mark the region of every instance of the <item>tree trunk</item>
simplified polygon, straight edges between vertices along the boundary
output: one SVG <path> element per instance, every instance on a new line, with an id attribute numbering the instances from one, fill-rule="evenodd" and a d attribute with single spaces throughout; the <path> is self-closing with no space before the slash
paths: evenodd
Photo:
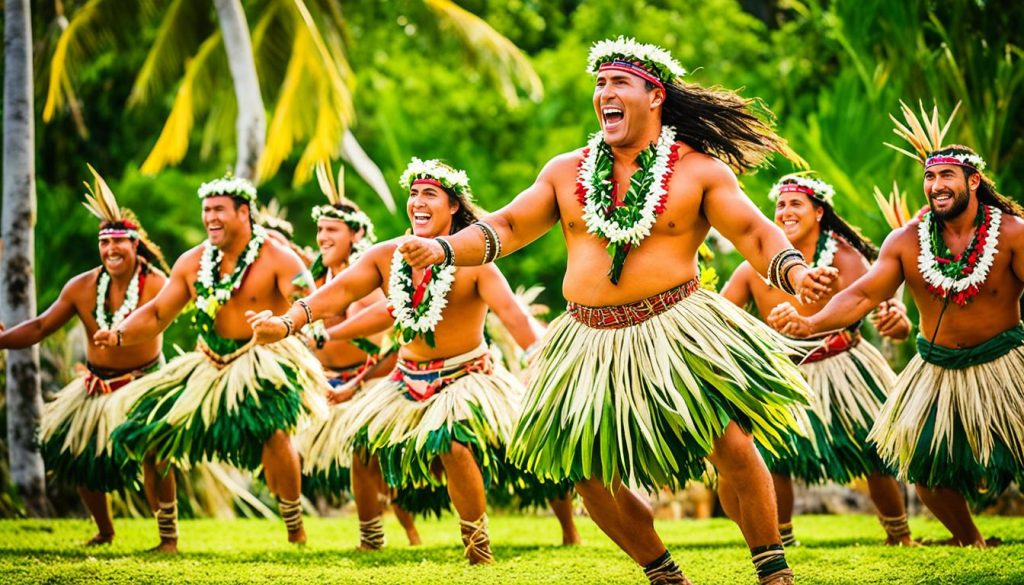
<path id="1" fill-rule="evenodd" d="M 36 213 L 34 175 L 34 117 L 31 26 L 29 0 L 5 0 L 3 119 L 3 209 L 0 235 L 4 243 L 0 274 L 0 320 L 7 324 L 16 324 L 35 316 L 35 287 L 33 270 L 34 238 L 33 232 Z M 45 515 L 49 507 L 46 498 L 43 460 L 35 440 L 42 406 L 40 385 L 38 347 L 8 352 L 7 362 L 6 399 L 7 413 L 7 435 L 11 481 L 16 487 L 30 516 Z"/>
<path id="2" fill-rule="evenodd" d="M 238 113 L 236 122 L 237 157 L 234 175 L 255 181 L 259 178 L 255 176 L 259 159 L 265 146 L 266 124 L 266 116 L 260 90 L 246 16 L 239 0 L 215 0 L 215 6 L 227 56 L 238 105 Z"/>

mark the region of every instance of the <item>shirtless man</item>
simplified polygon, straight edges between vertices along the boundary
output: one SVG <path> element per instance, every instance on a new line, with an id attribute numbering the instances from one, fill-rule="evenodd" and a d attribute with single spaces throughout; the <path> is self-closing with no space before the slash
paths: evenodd
<path id="1" fill-rule="evenodd" d="M 411 238 L 400 248 L 414 267 L 441 263 L 450 255 L 458 265 L 478 264 L 518 250 L 560 223 L 569 254 L 562 294 L 569 300 L 568 312 L 549 327 L 510 452 L 514 462 L 544 479 L 574 481 L 594 521 L 657 583 L 688 583 L 655 531 L 649 504 L 629 487 L 655 491 L 666 485 L 677 488 L 703 472 L 706 456 L 717 466 L 724 505 L 741 526 L 761 583 L 788 583 L 793 578 L 781 547 L 770 476 L 751 437 L 785 450 L 783 436 L 797 425 L 788 405 L 806 400 L 807 387 L 783 349 L 789 341 L 711 292 L 698 290 L 696 253 L 712 225 L 779 287 L 812 298 L 826 290 L 835 269 L 809 269 L 776 226 L 766 219 L 740 190 L 730 165 L 744 170 L 760 164 L 771 151 L 785 150 L 785 143 L 734 94 L 682 83 L 683 68 L 664 49 L 622 38 L 598 43 L 590 50 L 590 71 L 597 76 L 593 104 L 602 129 L 584 149 L 560 155 L 545 166 L 535 183 L 506 207 L 449 239 Z M 741 484 L 744 498 L 734 491 Z"/>
<path id="2" fill-rule="evenodd" d="M 113 394 L 133 379 L 162 366 L 162 336 L 158 335 L 146 343 L 128 348 L 109 348 L 89 343 L 86 348 L 87 373 L 72 382 L 60 392 L 55 400 L 45 405 L 41 420 L 40 441 L 47 466 L 65 480 L 77 485 L 82 499 L 97 525 L 98 532 L 86 545 L 110 544 L 115 535 L 107 493 L 137 485 L 138 467 L 109 437 L 115 420 L 108 404 Z M 103 326 L 118 324 L 141 304 L 155 297 L 166 281 L 166 264 L 160 251 L 147 237 L 138 220 L 130 210 L 119 208 L 112 192 L 99 174 L 90 166 L 96 183 L 88 195 L 86 207 L 100 219 L 99 250 L 102 265 L 74 277 L 65 285 L 56 301 L 41 315 L 6 331 L 0 326 L 0 349 L 22 349 L 38 343 L 77 316 L 90 336 Z M 160 478 L 152 461 L 147 459 L 144 466 L 146 494 L 152 509 L 156 511 L 156 494 L 174 493 L 174 478 L 170 475 Z"/>
<path id="3" fill-rule="evenodd" d="M 858 320 L 891 296 L 905 281 L 920 312 L 918 354 L 902 372 L 869 437 L 877 443 L 880 456 L 897 468 L 902 479 L 915 483 L 919 497 L 952 534 L 952 543 L 985 548 L 986 542 L 972 520 L 968 502 L 977 503 L 999 495 L 1013 479 L 1024 480 L 1024 396 L 1024 336 L 1019 303 L 1024 287 L 1024 222 L 1020 206 L 996 192 L 993 182 L 984 175 L 985 161 L 971 149 L 960 145 L 942 146 L 941 139 L 907 131 L 923 169 L 923 188 L 930 209 L 890 234 L 882 246 L 878 260 L 867 273 L 836 296 L 819 312 L 805 317 L 788 304 L 779 305 L 768 319 L 789 336 L 803 337 L 838 330 Z M 925 117 L 919 128 L 947 126 Z"/>
<path id="4" fill-rule="evenodd" d="M 376 455 L 388 485 L 403 490 L 439 484 L 435 465 L 439 460 L 447 480 L 448 493 L 459 516 L 465 553 L 471 564 L 493 562 L 487 527 L 485 483 L 501 480 L 502 450 L 509 440 L 523 390 L 521 385 L 508 371 L 493 363 L 483 337 L 484 320 L 489 307 L 502 321 L 520 346 L 528 349 L 538 338 L 539 328 L 518 303 L 505 278 L 494 265 L 457 269 L 451 265 L 421 270 L 410 268 L 397 250 L 400 240 L 391 240 L 371 248 L 362 259 L 309 298 L 298 301 L 282 318 L 267 310 L 250 318 L 257 341 L 271 343 L 285 336 L 292 328 L 328 315 L 343 313 L 352 302 L 383 286 L 387 295 L 400 348 L 398 367 L 388 379 L 359 393 L 350 406 L 344 445 Z M 409 191 L 407 210 L 414 234 L 433 237 L 466 227 L 476 220 L 466 174 L 435 160 L 422 161 L 414 158 L 402 177 L 402 186 Z M 363 508 L 359 509 L 363 542 L 378 543 L 379 518 L 368 518 Z"/>
<path id="5" fill-rule="evenodd" d="M 278 496 L 290 543 L 306 541 L 301 518 L 299 458 L 289 435 L 306 413 L 324 413 L 326 383 L 319 362 L 297 338 L 269 346 L 254 346 L 244 312 L 268 306 L 286 309 L 294 296 L 308 291 L 291 283 L 306 268 L 294 252 L 251 223 L 251 210 L 256 201 L 256 189 L 245 179 L 228 177 L 203 184 L 199 190 L 208 240 L 179 257 L 162 292 L 120 324 L 96 331 L 94 341 L 105 347 L 133 346 L 156 338 L 192 300 L 197 305 L 192 321 L 198 336 L 196 350 L 177 357 L 158 372 L 134 382 L 123 391 L 123 409 L 131 409 L 127 420 L 113 433 L 133 454 L 155 453 L 156 457 L 186 464 L 215 458 L 243 469 L 263 471 L 270 491 Z M 161 513 L 167 518 L 176 517 L 176 502 L 161 499 Z"/>
<path id="6" fill-rule="evenodd" d="M 379 289 L 353 303 L 344 316 L 328 317 L 310 327 L 311 346 L 325 370 L 331 389 L 328 393 L 328 401 L 335 405 L 327 418 L 317 421 L 298 438 L 298 449 L 303 458 L 303 472 L 309 488 L 337 495 L 351 490 L 358 509 L 379 508 L 381 500 L 389 500 L 392 492 L 384 482 L 375 458 L 365 463 L 361 460 L 352 461 L 351 450 L 343 449 L 336 437 L 344 431 L 346 402 L 351 399 L 357 385 L 375 380 L 388 374 L 397 362 L 395 353 L 383 356 L 380 347 L 391 324 L 386 314 L 356 342 L 343 337 L 345 320 L 376 304 L 385 302 L 385 294 Z M 336 181 L 325 163 L 320 163 L 316 169 L 319 184 L 329 203 L 313 208 L 312 217 L 316 223 L 319 252 L 311 270 L 319 288 L 347 269 L 376 241 L 373 223 L 367 215 L 343 195 L 343 175 L 340 170 Z M 396 504 L 393 510 L 405 530 L 410 545 L 418 545 L 421 541 L 412 516 Z M 381 514 L 369 512 L 371 519 Z"/>
<path id="7" fill-rule="evenodd" d="M 800 367 L 815 394 L 806 413 L 816 431 L 813 443 L 803 438 L 797 439 L 799 447 L 795 454 L 777 457 L 766 450 L 762 452 L 773 478 L 779 512 L 780 531 L 785 547 L 797 545 L 792 523 L 794 478 L 810 483 L 833 481 L 841 485 L 865 476 L 889 545 L 912 545 L 901 488 L 866 438 L 897 377 L 879 351 L 861 338 L 859 322 L 820 341 L 822 346 L 800 360 Z M 839 271 L 831 293 L 853 282 L 867 271 L 870 261 L 877 257 L 877 249 L 833 210 L 834 187 L 823 181 L 801 174 L 784 176 L 774 186 L 769 196 L 775 205 L 775 222 L 785 233 L 790 242 L 815 266 L 833 266 Z M 793 297 L 767 284 L 747 262 L 736 269 L 721 295 L 741 308 L 754 303 L 763 319 L 774 307 L 784 302 L 796 302 Z M 892 299 L 881 308 L 876 323 L 880 333 L 895 339 L 904 339 L 909 335 L 910 324 L 902 304 Z M 796 305 L 801 314 L 812 315 L 825 304 L 820 302 Z"/>

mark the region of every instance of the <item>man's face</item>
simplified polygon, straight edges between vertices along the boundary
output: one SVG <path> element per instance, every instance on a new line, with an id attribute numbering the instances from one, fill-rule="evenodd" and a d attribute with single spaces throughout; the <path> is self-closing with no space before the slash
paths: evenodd
<path id="1" fill-rule="evenodd" d="M 99 251 L 102 264 L 108 273 L 113 277 L 123 276 L 134 269 L 137 255 L 138 241 L 127 237 L 104 237 L 99 240 Z"/>
<path id="2" fill-rule="evenodd" d="M 605 141 L 611 146 L 629 145 L 641 140 L 648 129 L 654 110 L 665 99 L 660 89 L 648 90 L 645 81 L 639 77 L 626 72 L 615 70 L 606 70 L 598 73 L 593 98 L 593 102 L 596 114 L 601 124 Z"/>
<path id="3" fill-rule="evenodd" d="M 819 232 L 819 222 L 824 210 L 814 205 L 808 195 L 798 192 L 788 192 L 780 194 L 776 202 L 774 221 L 784 232 L 788 240 L 792 243 L 803 241 L 810 236 L 816 238 Z"/>
<path id="4" fill-rule="evenodd" d="M 977 188 L 977 184 L 981 178 L 975 173 L 969 181 L 960 165 L 934 165 L 925 169 L 924 178 L 924 190 L 929 202 L 930 208 L 937 218 L 943 220 L 955 218 L 966 210 L 970 202 L 971 191 Z"/>
<path id="5" fill-rule="evenodd" d="M 246 233 L 249 226 L 249 205 L 240 205 L 236 208 L 234 200 L 227 196 L 212 196 L 203 199 L 203 222 L 210 242 L 216 247 L 223 248 Z"/>
<path id="6" fill-rule="evenodd" d="M 458 210 L 459 204 L 450 200 L 448 194 L 438 186 L 424 183 L 411 186 L 407 206 L 407 214 L 411 222 L 413 233 L 420 237 L 433 237 L 450 234 L 453 213 Z"/>
<path id="7" fill-rule="evenodd" d="M 317 242 L 325 266 L 335 266 L 347 262 L 351 253 L 352 245 L 356 239 L 356 235 L 344 221 L 334 219 L 322 218 L 317 221 Z"/>

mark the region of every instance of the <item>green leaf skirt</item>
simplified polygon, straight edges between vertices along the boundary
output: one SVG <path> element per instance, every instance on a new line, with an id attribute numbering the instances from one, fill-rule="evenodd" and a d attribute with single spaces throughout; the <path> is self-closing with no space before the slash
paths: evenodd
<path id="1" fill-rule="evenodd" d="M 806 404 L 810 391 L 790 356 L 801 354 L 809 344 L 791 341 L 714 293 L 700 289 L 657 316 L 634 326 L 618 329 L 593 329 L 564 314 L 551 323 L 535 366 L 509 452 L 513 464 L 544 479 L 557 482 L 598 477 L 609 487 L 619 477 L 629 486 L 655 490 L 665 485 L 675 489 L 704 474 L 706 457 L 731 421 L 736 422 L 770 452 L 781 453 L 791 449 L 790 433 L 801 428 L 790 406 L 796 403 Z"/>

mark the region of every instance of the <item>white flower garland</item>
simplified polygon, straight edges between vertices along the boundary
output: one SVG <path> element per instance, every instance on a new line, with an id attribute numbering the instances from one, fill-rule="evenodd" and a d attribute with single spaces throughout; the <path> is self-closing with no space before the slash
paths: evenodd
<path id="1" fill-rule="evenodd" d="M 416 287 L 411 277 L 411 273 L 400 251 L 396 248 L 392 259 L 388 290 L 388 300 L 396 325 L 403 330 L 411 330 L 420 334 L 433 332 L 442 317 L 442 313 L 447 304 L 447 295 L 451 289 L 456 269 L 454 265 L 439 269 L 435 266 L 423 300 L 429 304 L 426 311 L 417 318 L 416 309 L 410 304 Z"/>
<path id="2" fill-rule="evenodd" d="M 221 178 L 206 182 L 201 185 L 198 190 L 198 196 L 202 199 L 211 196 L 219 195 L 224 196 L 239 196 L 254 202 L 257 198 L 257 192 L 255 187 L 249 180 L 238 177 L 232 177 L 230 178 Z"/>
<path id="3" fill-rule="evenodd" d="M 108 321 L 105 307 L 107 294 L 111 278 L 105 269 L 101 271 L 97 286 L 97 294 L 95 314 L 96 321 L 100 330 L 111 330 L 121 323 L 129 314 L 137 308 L 140 296 L 139 284 L 141 268 L 141 263 L 137 262 L 137 267 L 127 289 L 124 301 L 120 307 Z"/>
<path id="4" fill-rule="evenodd" d="M 234 271 L 227 275 L 222 275 L 215 287 L 215 274 L 219 269 L 223 256 L 222 251 L 211 243 L 208 239 L 203 243 L 203 251 L 200 261 L 198 280 L 204 290 L 213 290 L 212 298 L 204 295 L 197 286 L 197 297 L 195 303 L 198 310 L 210 313 L 229 301 L 232 295 L 241 284 L 245 271 L 257 258 L 261 247 L 267 235 L 266 230 L 259 226 L 253 226 L 251 238 Z"/>
<path id="5" fill-rule="evenodd" d="M 354 264 L 357 259 L 373 246 L 377 239 L 372 221 L 363 211 L 357 210 L 350 212 L 340 210 L 330 205 L 315 207 L 312 213 L 312 219 L 316 222 L 322 219 L 329 219 L 341 221 L 347 224 L 361 226 L 364 232 L 363 237 L 353 243 L 348 261 L 349 265 Z"/>
<path id="6" fill-rule="evenodd" d="M 594 75 L 597 71 L 599 63 L 617 56 L 621 56 L 637 61 L 655 64 L 677 78 L 686 76 L 686 70 L 668 51 L 656 45 L 637 42 L 634 38 L 620 36 L 614 40 L 608 39 L 597 42 L 591 47 L 588 56 L 588 71 Z"/>
<path id="7" fill-rule="evenodd" d="M 932 250 L 930 237 L 931 213 L 925 213 L 918 223 L 919 255 L 918 266 L 921 273 L 927 283 L 934 287 L 940 288 L 948 294 L 961 292 L 972 286 L 980 288 L 984 283 L 993 264 L 997 248 L 999 231 L 1002 212 L 997 207 L 985 206 L 989 208 L 990 216 L 986 241 L 978 261 L 970 275 L 956 279 L 943 275 L 937 268 L 937 261 Z M 964 253 L 970 253 L 969 249 Z"/>
<path id="8" fill-rule="evenodd" d="M 580 164 L 577 181 L 584 191 L 584 200 L 583 217 L 589 232 L 617 244 L 624 242 L 637 245 L 648 236 L 657 218 L 656 209 L 666 193 L 664 178 L 671 170 L 669 159 L 676 136 L 675 127 L 663 125 L 656 149 L 656 158 L 651 170 L 653 177 L 650 188 L 645 196 L 638 221 L 631 226 L 623 226 L 607 216 L 607 212 L 592 195 L 594 191 L 593 179 L 598 160 L 604 153 L 600 146 L 603 141 L 603 133 L 599 131 L 592 136 L 587 145 L 587 153 Z"/>
<path id="9" fill-rule="evenodd" d="M 769 199 L 774 202 L 779 197 L 781 188 L 787 184 L 796 184 L 812 190 L 817 198 L 831 206 L 835 193 L 833 186 L 821 180 L 800 176 L 786 176 L 774 185 L 769 193 Z"/>
<path id="10" fill-rule="evenodd" d="M 404 190 L 409 190 L 414 180 L 418 177 L 425 176 L 435 179 L 447 188 L 457 191 L 465 197 L 469 196 L 469 177 L 464 171 L 451 168 L 435 159 L 424 161 L 414 156 L 400 178 L 399 183 Z"/>
<path id="11" fill-rule="evenodd" d="M 975 168 L 979 171 L 984 171 L 987 165 L 985 161 L 980 156 L 968 153 L 959 153 L 957 154 L 950 154 L 934 155 L 928 159 L 934 158 L 953 158 L 963 163 L 971 166 Z"/>
<path id="12" fill-rule="evenodd" d="M 838 247 L 838 243 L 837 239 L 832 231 L 825 231 L 824 235 L 826 239 L 825 243 L 820 255 L 814 262 L 814 267 L 828 267 L 832 266 Z"/>

